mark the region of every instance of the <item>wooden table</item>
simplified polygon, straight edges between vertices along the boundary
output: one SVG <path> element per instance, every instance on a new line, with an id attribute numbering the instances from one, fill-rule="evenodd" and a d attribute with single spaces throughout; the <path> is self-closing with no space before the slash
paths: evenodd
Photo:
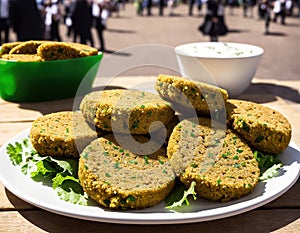
<path id="1" fill-rule="evenodd" d="M 300 181 L 298 180 L 293 187 L 277 199 L 257 209 L 228 218 L 204 222 L 190 224 L 156 225 L 128 225 L 94 222 L 67 217 L 51 213 L 36 207 L 25 202 L 17 197 L 8 190 L 0 183 L 0 232 L 101 232 L 109 233 L 114 232 L 185 232 L 268 232 L 300 232 Z M 291 81 L 291 82 L 271 80 L 262 80 L 254 79 L 251 86 L 241 98 L 258 102 L 267 105 L 276 109 L 283 113 L 291 122 L 293 129 L 292 139 L 299 147 L 300 143 L 300 132 L 298 131 L 300 124 L 300 81 Z M 0 118 L 0 146 L 20 132 L 30 127 L 33 120 L 39 116 L 49 113 L 65 110 L 72 110 L 73 103 L 73 99 L 33 103 L 11 103 L 0 99 L 0 107 L 1 111 Z M 153 81 L 155 77 L 119 77 L 109 81 L 110 86 L 130 87 L 134 85 L 148 81 Z M 101 84 L 101 80 L 96 79 L 95 87 Z"/>

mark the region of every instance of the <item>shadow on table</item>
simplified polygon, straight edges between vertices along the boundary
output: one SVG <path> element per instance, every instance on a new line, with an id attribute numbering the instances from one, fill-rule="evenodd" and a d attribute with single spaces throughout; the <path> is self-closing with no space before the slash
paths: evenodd
<path id="1" fill-rule="evenodd" d="M 19 108 L 24 109 L 32 110 L 37 111 L 44 115 L 47 114 L 55 112 L 64 111 L 71 111 L 73 108 L 73 104 L 74 98 L 68 98 L 68 99 L 49 101 L 40 102 L 26 103 L 19 103 Z"/>
<path id="2" fill-rule="evenodd" d="M 112 28 L 108 28 L 107 31 L 110 32 L 114 33 L 127 34 L 133 34 L 137 32 L 135 30 L 123 29 Z"/>
<path id="3" fill-rule="evenodd" d="M 280 32 L 274 32 L 276 31 L 272 32 L 265 33 L 266 36 L 286 36 L 286 33 Z"/>
<path id="4" fill-rule="evenodd" d="M 129 53 L 124 52 L 116 50 L 111 50 L 107 49 L 103 51 L 105 53 L 116 56 L 121 56 L 128 57 L 132 55 Z"/>
<path id="5" fill-rule="evenodd" d="M 290 87 L 276 84 L 264 83 L 251 83 L 250 87 L 240 96 L 236 98 L 246 100 L 252 101 L 258 103 L 267 103 L 272 102 L 277 100 L 277 96 L 287 101 L 298 104 L 300 103 L 300 94 L 297 89 Z M 44 115 L 49 113 L 61 111 L 78 110 L 78 104 L 83 97 L 80 97 L 76 97 L 76 100 L 73 98 L 61 100 L 41 102 L 31 103 L 20 103 L 19 106 L 22 109 L 28 109 L 38 111 Z M 108 86 L 104 87 L 100 86 L 102 87 L 97 87 L 91 90 L 93 91 L 107 89 L 121 89 L 124 87 L 116 86 Z"/>
<path id="6" fill-rule="evenodd" d="M 272 102 L 277 100 L 277 96 L 287 101 L 291 101 L 293 103 L 300 103 L 300 94 L 297 89 L 292 88 L 287 86 L 280 85 L 267 83 L 252 83 L 248 89 L 240 96 L 237 98 L 251 101 L 259 103 L 265 103 Z"/>
<path id="7" fill-rule="evenodd" d="M 67 111 L 78 110 L 79 108 L 79 104 L 84 96 L 78 96 L 75 98 L 71 98 L 59 100 L 47 101 L 41 102 L 23 103 L 19 103 L 19 108 L 37 111 L 44 115 L 47 114 L 55 112 L 63 111 Z M 92 89 L 91 91 L 95 91 L 111 89 L 124 89 L 124 87 L 118 86 L 100 86 L 102 87 L 97 87 Z"/>
<path id="8" fill-rule="evenodd" d="M 249 30 L 243 29 L 231 29 L 231 27 L 228 31 L 228 33 L 245 33 L 249 32 Z"/>

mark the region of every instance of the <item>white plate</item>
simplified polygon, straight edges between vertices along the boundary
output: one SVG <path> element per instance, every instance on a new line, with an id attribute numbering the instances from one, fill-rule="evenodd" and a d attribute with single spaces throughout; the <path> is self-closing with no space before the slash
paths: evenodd
<path id="1" fill-rule="evenodd" d="M 253 209 L 263 205 L 277 198 L 288 190 L 297 181 L 300 171 L 300 151 L 293 142 L 279 157 L 284 164 L 282 174 L 278 177 L 270 179 L 266 182 L 260 182 L 250 194 L 240 199 L 226 203 L 220 203 L 212 202 L 200 199 L 195 202 L 192 201 L 190 206 L 185 213 L 176 213 L 165 210 L 163 203 L 154 207 L 141 210 L 129 211 L 112 211 L 96 206 L 82 206 L 69 203 L 59 199 L 55 192 L 51 187 L 43 186 L 41 183 L 35 182 L 29 177 L 23 174 L 20 169 L 12 164 L 6 152 L 6 147 L 8 143 L 13 143 L 27 137 L 29 133 L 29 129 L 22 132 L 0 148 L 0 180 L 4 186 L 14 194 L 25 201 L 48 211 L 63 215 L 81 219 L 103 222 L 134 224 L 161 224 L 186 223 L 206 221 L 223 218 L 239 214 Z"/>

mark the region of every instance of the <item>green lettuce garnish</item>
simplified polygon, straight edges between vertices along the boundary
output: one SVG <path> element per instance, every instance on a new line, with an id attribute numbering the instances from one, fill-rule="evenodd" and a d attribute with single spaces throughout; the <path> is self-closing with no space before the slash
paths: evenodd
<path id="1" fill-rule="evenodd" d="M 279 175 L 279 172 L 280 168 L 284 165 L 280 163 L 279 164 L 275 164 L 271 167 L 266 170 L 259 178 L 259 180 L 264 181 L 271 178 L 275 177 Z"/>
<path id="2" fill-rule="evenodd" d="M 188 199 L 189 195 L 193 195 L 192 196 L 195 201 L 197 198 L 195 190 L 196 181 L 192 181 L 188 190 L 184 190 L 185 186 L 181 183 L 179 183 L 177 187 L 176 186 L 172 194 L 166 200 L 167 206 L 164 208 L 169 209 L 175 209 L 184 205 L 189 206 L 190 204 L 189 200 Z M 172 205 L 172 200 L 175 200 Z M 178 197 L 180 197 L 182 198 L 178 200 Z"/>
<path id="3" fill-rule="evenodd" d="M 51 180 L 53 181 L 52 185 L 53 189 L 57 191 L 58 195 L 64 200 L 69 202 L 86 206 L 88 203 L 88 198 L 87 194 L 83 191 L 82 187 L 79 182 L 79 179 L 69 175 L 65 176 L 61 173 L 59 173 Z"/>
<path id="4" fill-rule="evenodd" d="M 14 165 L 20 167 L 21 171 L 25 174 L 30 176 L 34 181 L 41 182 L 46 185 L 51 186 L 57 193 L 60 199 L 76 204 L 87 205 L 88 199 L 87 195 L 84 192 L 78 178 L 78 160 L 71 158 L 65 158 L 55 159 L 50 156 L 41 156 L 32 148 L 28 138 L 24 138 L 21 142 L 9 143 L 6 149 L 10 159 Z"/>
<path id="5" fill-rule="evenodd" d="M 259 151 L 254 151 L 253 153 L 255 158 L 258 163 L 258 164 L 260 171 L 260 180 L 265 180 L 278 176 L 279 172 L 279 170 L 283 165 L 280 159 L 277 158 L 277 155 L 273 155 L 265 154 Z"/>

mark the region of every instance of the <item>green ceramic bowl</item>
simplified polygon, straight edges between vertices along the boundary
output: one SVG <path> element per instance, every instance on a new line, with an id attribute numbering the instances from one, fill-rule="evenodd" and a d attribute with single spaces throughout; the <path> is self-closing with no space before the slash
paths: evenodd
<path id="1" fill-rule="evenodd" d="M 34 62 L 19 62 L 0 59 L 0 96 L 5 100 L 13 102 L 32 102 L 52 100 L 62 99 L 75 97 L 75 96 L 80 85 L 81 95 L 86 89 L 86 93 L 91 89 L 97 73 L 103 55 L 100 51 L 98 55 L 81 58 L 54 61 Z"/>

